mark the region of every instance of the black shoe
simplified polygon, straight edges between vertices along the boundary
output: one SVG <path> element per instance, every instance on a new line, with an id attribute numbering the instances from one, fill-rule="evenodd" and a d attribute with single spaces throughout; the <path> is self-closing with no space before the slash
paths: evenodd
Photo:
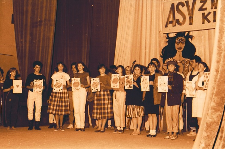
<path id="1" fill-rule="evenodd" d="M 29 125 L 28 130 L 33 130 L 33 120 L 29 120 Z"/>
<path id="2" fill-rule="evenodd" d="M 85 131 L 85 128 L 82 128 L 79 130 L 84 131 Z"/>
<path id="3" fill-rule="evenodd" d="M 154 137 L 150 134 L 145 135 L 148 137 Z"/>
<path id="4" fill-rule="evenodd" d="M 48 128 L 54 128 L 54 124 L 51 123 Z"/>
<path id="5" fill-rule="evenodd" d="M 39 128 L 40 124 L 40 121 L 35 121 L 35 130 L 41 130 L 40 126 Z"/>
<path id="6" fill-rule="evenodd" d="M 155 135 L 152 135 L 152 137 L 156 137 L 156 133 Z"/>

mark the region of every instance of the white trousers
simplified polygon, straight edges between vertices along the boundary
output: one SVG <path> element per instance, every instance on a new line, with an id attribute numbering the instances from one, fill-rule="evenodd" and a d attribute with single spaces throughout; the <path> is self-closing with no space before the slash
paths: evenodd
<path id="1" fill-rule="evenodd" d="M 73 98 L 74 112 L 75 120 L 76 128 L 84 128 L 85 122 L 85 111 L 86 99 L 87 93 L 85 88 L 81 88 L 78 90 L 73 91 Z"/>
<path id="2" fill-rule="evenodd" d="M 28 95 L 27 103 L 28 113 L 28 120 L 33 120 L 33 115 L 34 105 L 35 103 L 35 121 L 40 121 L 41 114 L 42 100 L 42 93 L 33 92 L 29 90 Z"/>
<path id="3" fill-rule="evenodd" d="M 114 91 L 113 96 L 113 108 L 114 114 L 115 126 L 118 127 L 123 127 L 121 128 L 125 127 L 125 113 L 126 107 L 125 103 L 126 93 L 125 91 Z"/>

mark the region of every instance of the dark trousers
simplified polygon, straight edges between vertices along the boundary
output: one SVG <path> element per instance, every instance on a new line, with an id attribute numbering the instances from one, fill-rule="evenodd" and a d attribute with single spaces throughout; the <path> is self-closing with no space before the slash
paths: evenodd
<path id="1" fill-rule="evenodd" d="M 93 127 L 97 126 L 96 125 L 96 120 L 92 118 L 93 110 L 94 101 L 87 101 L 85 107 L 85 126 L 89 126 L 89 116 L 90 115 L 92 126 Z M 89 115 L 88 114 L 88 105 L 89 107 Z"/>
<path id="2" fill-rule="evenodd" d="M 14 126 L 16 125 L 17 115 L 19 101 L 19 97 L 11 93 L 6 97 L 6 119 L 7 123 L 6 121 L 7 126 Z"/>
<path id="3" fill-rule="evenodd" d="M 190 130 L 190 127 L 197 127 L 197 119 L 192 117 L 192 99 L 194 98 L 190 97 L 186 97 L 185 103 L 187 103 L 187 108 L 186 106 L 187 110 L 187 129 Z"/>

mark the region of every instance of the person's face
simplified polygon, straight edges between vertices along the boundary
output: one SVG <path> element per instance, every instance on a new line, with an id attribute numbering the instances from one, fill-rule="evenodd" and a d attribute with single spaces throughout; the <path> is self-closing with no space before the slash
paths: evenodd
<path id="1" fill-rule="evenodd" d="M 15 70 L 10 73 L 12 77 L 15 77 L 16 75 L 16 70 Z"/>
<path id="2" fill-rule="evenodd" d="M 138 67 L 135 67 L 134 72 L 134 74 L 139 75 L 140 75 L 141 71 L 142 70 Z"/>
<path id="3" fill-rule="evenodd" d="M 198 66 L 198 63 L 196 63 L 195 59 L 191 60 L 190 59 L 190 64 L 192 68 L 196 68 L 194 67 Z"/>
<path id="4" fill-rule="evenodd" d="M 59 64 L 58 67 L 59 72 L 62 72 L 63 70 L 63 65 L 61 64 Z"/>
<path id="5" fill-rule="evenodd" d="M 173 72 L 175 69 L 176 68 L 175 65 L 171 64 L 169 64 L 168 67 L 168 71 Z"/>
<path id="6" fill-rule="evenodd" d="M 198 66 L 199 73 L 200 72 L 204 72 L 205 68 L 206 69 L 203 64 L 200 63 Z"/>
<path id="7" fill-rule="evenodd" d="M 71 67 L 72 71 L 74 74 L 77 73 L 76 66 L 75 65 L 71 65 L 73 66 Z"/>
<path id="8" fill-rule="evenodd" d="M 100 74 L 105 74 L 105 68 L 103 67 L 99 69 Z"/>
<path id="9" fill-rule="evenodd" d="M 78 71 L 83 71 L 84 67 L 80 62 L 77 67 L 78 67 Z"/>
<path id="10" fill-rule="evenodd" d="M 34 70 L 35 72 L 39 73 L 41 69 L 42 68 L 38 65 L 35 65 Z"/>
<path id="11" fill-rule="evenodd" d="M 150 73 L 154 73 L 156 69 L 155 66 L 151 65 L 150 64 L 148 68 L 150 72 Z"/>
<path id="12" fill-rule="evenodd" d="M 125 73 L 126 75 L 130 75 L 131 73 L 131 72 L 130 68 L 126 68 L 128 69 L 125 69 Z"/>
<path id="13" fill-rule="evenodd" d="M 122 68 L 120 67 L 118 67 L 116 71 L 119 75 L 120 74 L 122 73 Z"/>
<path id="14" fill-rule="evenodd" d="M 177 37 L 175 43 L 175 49 L 180 52 L 182 52 L 185 46 L 185 38 L 183 37 Z"/>

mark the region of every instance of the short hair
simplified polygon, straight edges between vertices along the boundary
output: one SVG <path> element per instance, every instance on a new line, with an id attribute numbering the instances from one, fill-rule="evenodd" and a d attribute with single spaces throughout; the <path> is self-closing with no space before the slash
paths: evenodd
<path id="1" fill-rule="evenodd" d="M 78 70 L 78 64 L 82 64 L 84 68 L 83 69 L 84 72 L 89 72 L 88 68 L 87 67 L 84 63 L 85 62 L 81 62 L 81 61 L 77 63 L 76 66 L 77 72 Z"/>
<path id="2" fill-rule="evenodd" d="M 143 67 L 139 64 L 135 64 L 133 68 L 133 73 L 134 71 L 134 70 L 136 67 L 140 68 L 141 73 L 140 71 L 141 74 L 143 71 Z"/>
<path id="3" fill-rule="evenodd" d="M 102 68 L 105 68 L 106 70 L 106 66 L 103 64 L 99 64 L 98 66 L 98 70 Z"/>
<path id="4" fill-rule="evenodd" d="M 202 62 L 202 60 L 199 56 L 195 55 L 192 57 L 191 56 L 191 60 L 195 60 L 196 63 L 198 63 Z"/>
<path id="5" fill-rule="evenodd" d="M 160 67 L 160 63 L 158 59 L 156 58 L 152 58 L 150 62 L 156 61 L 158 65 L 157 64 L 156 68 L 159 67 Z"/>
<path id="6" fill-rule="evenodd" d="M 41 69 L 43 66 L 43 64 L 39 61 L 34 61 L 33 64 L 33 69 L 36 65 L 40 66 Z"/>
<path id="7" fill-rule="evenodd" d="M 74 64 L 76 67 L 76 62 L 72 62 L 71 65 L 71 69 Z"/>
<path id="8" fill-rule="evenodd" d="M 153 65 L 157 70 L 157 67 L 155 63 L 154 62 L 150 62 L 147 67 L 148 69 L 150 65 Z"/>

